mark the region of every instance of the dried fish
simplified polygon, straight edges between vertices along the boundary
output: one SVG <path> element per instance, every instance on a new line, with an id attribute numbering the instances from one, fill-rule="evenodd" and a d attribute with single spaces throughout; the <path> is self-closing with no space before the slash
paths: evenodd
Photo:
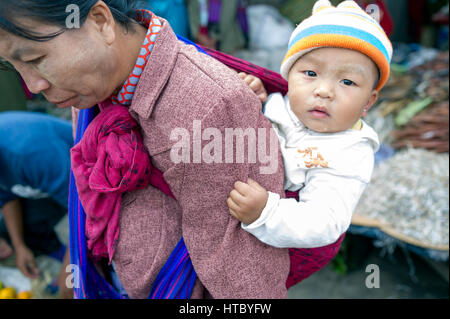
<path id="1" fill-rule="evenodd" d="M 402 129 L 394 130 L 392 133 L 393 138 L 392 147 L 397 148 L 401 148 L 409 146 L 419 148 L 425 148 L 440 153 L 445 152 L 449 152 L 449 101 L 445 101 L 440 103 L 434 104 L 413 117 Z"/>
<path id="2" fill-rule="evenodd" d="M 400 151 L 390 158 L 377 165 L 374 169 L 372 180 L 361 198 L 356 210 L 357 214 L 390 226 L 400 233 L 420 241 L 431 246 L 444 246 L 449 244 L 449 154 L 439 154 L 421 149 L 408 148 Z"/>

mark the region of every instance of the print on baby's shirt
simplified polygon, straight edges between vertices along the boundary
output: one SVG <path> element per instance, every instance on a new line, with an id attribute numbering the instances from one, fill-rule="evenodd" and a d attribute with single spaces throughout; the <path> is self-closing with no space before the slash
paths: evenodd
<path id="1" fill-rule="evenodd" d="M 319 166 L 324 168 L 328 168 L 328 161 L 325 161 L 322 155 L 317 151 L 317 147 L 309 147 L 304 150 L 298 149 L 297 152 L 301 154 L 303 154 L 303 158 L 305 158 L 304 163 L 307 168 L 317 167 Z"/>

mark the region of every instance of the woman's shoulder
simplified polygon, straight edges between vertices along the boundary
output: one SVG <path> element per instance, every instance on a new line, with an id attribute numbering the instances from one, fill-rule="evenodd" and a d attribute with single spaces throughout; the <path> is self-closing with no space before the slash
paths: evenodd
<path id="1" fill-rule="evenodd" d="M 185 44 L 177 39 L 174 33 L 168 28 L 163 28 L 159 36 L 161 40 L 155 47 L 137 88 L 131 109 L 137 113 L 143 118 L 152 118 L 157 121 L 164 122 L 167 127 L 183 127 L 196 120 L 208 119 L 212 126 L 218 121 L 229 123 L 228 118 L 241 118 L 249 120 L 251 116 L 256 117 L 261 108 L 261 104 L 255 94 L 239 77 L 236 72 L 230 69 L 219 61 L 197 50 L 194 46 Z"/>
<path id="2" fill-rule="evenodd" d="M 244 116 L 246 112 L 257 114 L 261 109 L 261 104 L 256 96 L 250 88 L 239 77 L 236 72 L 212 57 L 198 51 L 194 46 L 181 43 L 177 58 L 169 78 L 162 93 L 163 101 L 165 97 L 171 100 L 176 100 L 180 103 L 185 106 L 185 112 L 192 112 L 213 117 L 226 113 L 226 110 L 230 111 L 230 107 L 235 112 Z M 216 108 L 218 112 L 213 112 Z M 162 107 L 161 103 L 158 107 Z"/>
<path id="3" fill-rule="evenodd" d="M 176 66 L 180 68 L 192 69 L 201 74 L 205 75 L 204 81 L 216 87 L 216 89 L 220 90 L 222 96 L 232 95 L 243 92 L 247 93 L 247 89 L 246 85 L 243 85 L 243 81 L 237 76 L 237 72 L 233 70 L 218 60 L 204 53 L 198 51 L 194 46 L 190 45 L 182 44 L 179 55 L 178 62 Z"/>

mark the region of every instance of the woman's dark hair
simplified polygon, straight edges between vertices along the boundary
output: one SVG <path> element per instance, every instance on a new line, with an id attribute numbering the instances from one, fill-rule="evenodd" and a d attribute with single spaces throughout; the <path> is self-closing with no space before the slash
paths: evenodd
<path id="1" fill-rule="evenodd" d="M 41 42 L 50 40 L 67 30 L 66 23 L 67 18 L 73 12 L 66 12 L 66 8 L 73 4 L 79 7 L 80 26 L 84 23 L 90 10 L 99 0 L 0 0 L 0 28 L 12 34 L 28 39 Z M 127 30 L 132 26 L 133 21 L 132 17 L 138 1 L 136 0 L 103 0 L 109 7 L 115 20 Z M 26 17 L 33 18 L 40 21 L 61 27 L 61 30 L 51 34 L 41 34 L 18 25 L 15 19 L 17 17 Z"/>

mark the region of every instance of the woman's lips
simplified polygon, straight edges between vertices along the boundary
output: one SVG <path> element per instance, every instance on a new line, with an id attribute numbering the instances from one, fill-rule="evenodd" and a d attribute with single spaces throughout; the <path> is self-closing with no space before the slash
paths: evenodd
<path id="1" fill-rule="evenodd" d="M 55 104 L 60 108 L 65 108 L 71 106 L 73 106 L 76 97 L 71 97 L 73 98 L 70 98 L 66 100 L 56 103 L 53 104 Z"/>

